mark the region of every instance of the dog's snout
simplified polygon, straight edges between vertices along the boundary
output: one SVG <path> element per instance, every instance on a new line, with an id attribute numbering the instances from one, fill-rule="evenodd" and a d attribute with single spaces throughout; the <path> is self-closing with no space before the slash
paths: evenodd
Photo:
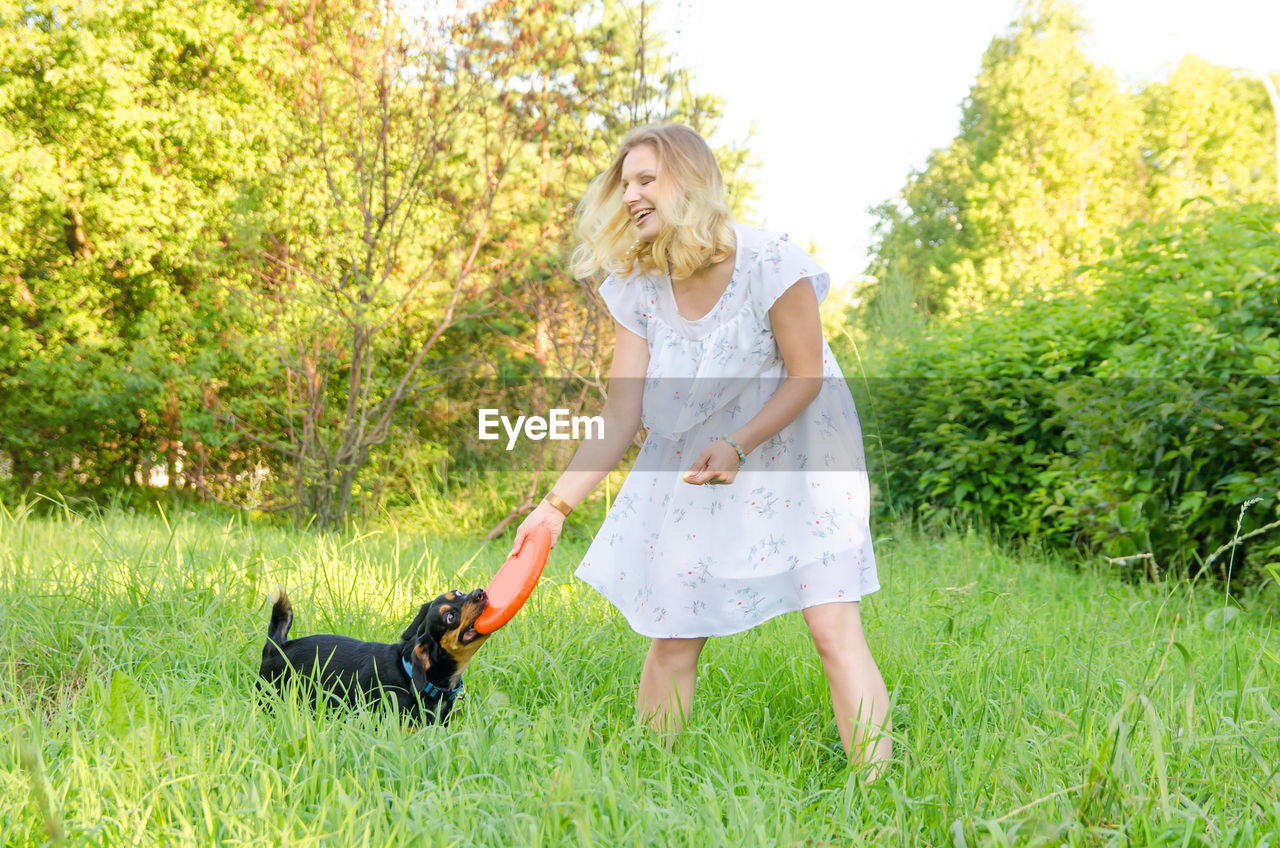
<path id="1" fill-rule="evenodd" d="M 487 592 L 482 588 L 474 590 L 472 597 L 476 602 L 483 603 L 487 603 Z"/>

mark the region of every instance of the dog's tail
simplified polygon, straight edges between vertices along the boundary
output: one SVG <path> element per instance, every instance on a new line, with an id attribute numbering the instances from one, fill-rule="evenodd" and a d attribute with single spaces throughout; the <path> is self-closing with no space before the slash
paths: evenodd
<path id="1" fill-rule="evenodd" d="M 273 605 L 267 636 L 268 642 L 273 642 L 278 646 L 283 646 L 286 641 L 293 619 L 292 607 L 285 591 L 281 587 L 277 598 Z"/>

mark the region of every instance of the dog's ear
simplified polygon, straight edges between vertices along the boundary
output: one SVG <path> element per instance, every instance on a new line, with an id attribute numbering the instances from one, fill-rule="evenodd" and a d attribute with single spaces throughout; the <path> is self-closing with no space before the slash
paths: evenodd
<path id="1" fill-rule="evenodd" d="M 402 641 L 408 641 L 413 639 L 418 636 L 425 626 L 427 616 L 431 605 L 427 603 L 422 605 L 418 613 L 409 626 L 403 633 L 401 637 Z"/>
<path id="2" fill-rule="evenodd" d="M 415 661 L 411 663 L 413 684 L 419 692 L 425 689 L 428 683 L 428 672 L 431 666 L 430 651 L 430 637 L 425 637 L 411 650 Z"/>

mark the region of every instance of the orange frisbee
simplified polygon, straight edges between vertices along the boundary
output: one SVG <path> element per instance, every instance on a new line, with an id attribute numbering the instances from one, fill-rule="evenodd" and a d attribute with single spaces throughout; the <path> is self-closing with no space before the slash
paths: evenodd
<path id="1" fill-rule="evenodd" d="M 541 576 L 551 548 L 551 534 L 545 527 L 535 527 L 524 539 L 519 550 L 507 559 L 486 588 L 488 599 L 487 605 L 476 621 L 474 627 L 478 632 L 486 634 L 493 633 L 510 621 L 527 600 Z"/>

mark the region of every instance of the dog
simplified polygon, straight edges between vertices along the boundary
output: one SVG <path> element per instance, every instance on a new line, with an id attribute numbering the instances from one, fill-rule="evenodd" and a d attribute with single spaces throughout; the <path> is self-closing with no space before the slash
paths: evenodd
<path id="1" fill-rule="evenodd" d="M 365 642 L 339 635 L 315 635 L 288 640 L 294 612 L 283 588 L 273 606 L 257 684 L 270 683 L 281 691 L 291 678 L 305 683 L 315 701 L 323 695 L 334 702 L 352 705 L 388 697 L 412 725 L 447 723 L 455 701 L 463 690 L 462 675 L 465 667 L 490 634 L 476 632 L 474 623 L 488 603 L 483 588 L 466 594 L 451 590 L 422 606 L 398 643 Z"/>

